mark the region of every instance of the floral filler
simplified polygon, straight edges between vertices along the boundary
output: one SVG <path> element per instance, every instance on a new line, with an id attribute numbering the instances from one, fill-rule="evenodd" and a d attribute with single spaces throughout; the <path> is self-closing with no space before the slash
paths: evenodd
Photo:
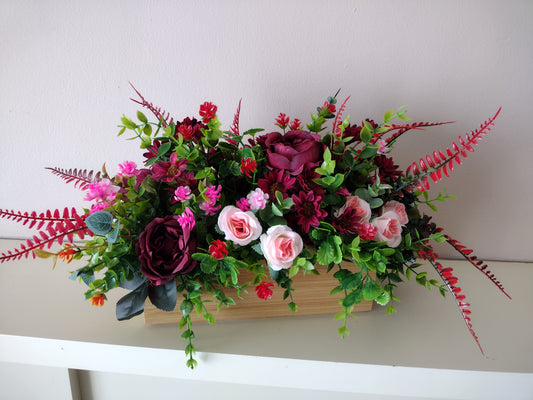
<path id="1" fill-rule="evenodd" d="M 456 250 L 509 298 L 502 285 L 472 251 L 446 234 L 418 208 L 423 204 L 436 212 L 435 202 L 454 197 L 445 193 L 429 199 L 430 183 L 439 181 L 461 163 L 490 129 L 499 112 L 443 151 L 434 151 L 401 171 L 390 156 L 393 145 L 404 134 L 447 123 L 410 122 L 403 108 L 387 111 L 380 122 L 367 119 L 356 125 L 343 115 L 348 99 L 337 109 L 337 95 L 330 97 L 312 113 L 308 125 L 281 113 L 275 120 L 276 130 L 266 133 L 261 129 L 240 130 L 240 101 L 229 131 L 222 130 L 214 103 L 206 102 L 200 106 L 199 115 L 178 121 L 148 101 L 134 88 L 139 98 L 133 100 L 154 114 L 156 121 L 151 121 L 139 110 L 136 121 L 123 116 L 119 134 L 129 133 L 140 141 L 145 163 L 140 167 L 130 160 L 118 165 L 118 173 L 112 177 L 104 167 L 98 172 L 76 169 L 47 168 L 53 173 L 84 192 L 90 208 L 25 212 L 0 209 L 0 215 L 39 231 L 16 249 L 1 254 L 1 262 L 36 256 L 69 262 L 83 258 L 87 263 L 69 276 L 87 285 L 85 296 L 93 305 L 103 306 L 108 291 L 120 287 L 129 291 L 116 303 L 116 315 L 120 321 L 142 314 L 147 297 L 159 309 L 170 312 L 179 307 L 181 336 L 188 342 L 185 350 L 188 368 L 197 366 L 190 313 L 196 312 L 213 325 L 216 318 L 205 308 L 205 302 L 214 298 L 219 308 L 234 305 L 236 300 L 224 294 L 227 288 L 236 289 L 238 296 L 250 292 L 267 301 L 273 296 L 272 284 L 264 281 L 268 275 L 281 287 L 289 308 L 296 313 L 298 295 L 291 279 L 298 273 L 310 274 L 331 273 L 339 281 L 336 287 L 317 289 L 343 295 L 335 319 L 340 321 L 339 336 L 348 335 L 347 321 L 355 304 L 367 299 L 385 307 L 388 314 L 395 312 L 395 290 L 402 281 L 413 277 L 422 286 L 452 295 L 468 329 L 482 353 L 481 345 L 472 327 L 469 306 L 452 268 L 443 266 L 432 247 L 433 242 L 445 242 Z M 435 278 L 420 270 L 418 259 L 427 261 L 436 273 Z M 238 279 L 241 270 L 252 272 L 254 277 L 250 283 Z M 62 247 L 57 252 L 50 248 L 55 242 Z"/>

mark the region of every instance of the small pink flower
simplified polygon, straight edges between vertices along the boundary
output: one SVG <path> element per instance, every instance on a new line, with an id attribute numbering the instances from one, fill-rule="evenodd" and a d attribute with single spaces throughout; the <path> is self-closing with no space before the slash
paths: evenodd
<path id="1" fill-rule="evenodd" d="M 177 216 L 177 220 L 182 228 L 183 229 L 191 232 L 195 225 L 195 220 L 193 212 L 191 211 L 189 207 L 186 207 L 184 213 L 181 214 Z"/>
<path id="2" fill-rule="evenodd" d="M 205 201 L 199 204 L 199 208 L 205 212 L 207 214 L 206 215 L 214 216 L 219 209 L 220 211 L 221 205 L 215 205 L 207 201 Z"/>
<path id="3" fill-rule="evenodd" d="M 287 225 L 276 225 L 269 228 L 265 234 L 261 235 L 260 240 L 261 249 L 266 260 L 269 266 L 274 270 L 289 269 L 292 265 L 294 260 L 300 253 L 303 249 L 303 241 L 299 234 L 293 231 Z"/>
<path id="4" fill-rule="evenodd" d="M 237 201 L 237 205 L 240 210 L 243 211 L 249 211 L 251 210 L 249 201 L 248 200 L 248 199 L 243 197 Z"/>
<path id="5" fill-rule="evenodd" d="M 336 216 L 341 216 L 345 209 L 349 207 L 354 209 L 356 212 L 356 214 L 359 218 L 359 223 L 363 224 L 369 222 L 371 215 L 371 210 L 370 206 L 366 201 L 362 199 L 357 196 L 348 196 L 344 205 L 338 211 Z"/>
<path id="6" fill-rule="evenodd" d="M 377 151 L 378 154 L 381 155 L 386 154 L 389 150 L 388 146 L 387 148 L 387 143 L 385 140 L 381 139 L 377 141 L 377 144 L 380 146 L 378 150 Z"/>
<path id="7" fill-rule="evenodd" d="M 250 211 L 245 212 L 234 206 L 227 206 L 222 209 L 219 215 L 217 224 L 219 228 L 225 235 L 225 239 L 229 240 L 238 245 L 244 246 L 257 239 L 262 234 L 262 227 L 256 216 Z"/>
<path id="8" fill-rule="evenodd" d="M 91 214 L 97 211 L 99 211 L 103 210 L 108 207 L 109 207 L 109 204 L 106 202 L 102 202 L 94 204 L 93 204 L 90 209 L 90 212 Z"/>
<path id="9" fill-rule="evenodd" d="M 249 204 L 252 211 L 255 211 L 266 208 L 266 202 L 269 198 L 269 195 L 263 192 L 260 188 L 257 188 L 251 192 L 247 195 L 247 199 Z"/>
<path id="10" fill-rule="evenodd" d="M 112 185 L 110 179 L 104 178 L 99 181 L 93 182 L 88 185 L 89 190 L 83 200 L 89 200 L 106 201 L 110 201 L 114 200 L 119 189 L 119 187 Z"/>
<path id="11" fill-rule="evenodd" d="M 221 197 L 221 193 L 220 195 L 222 189 L 221 185 L 218 185 L 218 187 L 212 186 L 207 187 L 205 193 L 205 198 L 206 196 L 208 202 L 214 205 L 219 198 Z"/>
<path id="12" fill-rule="evenodd" d="M 376 235 L 374 240 L 381 242 L 383 241 L 386 242 L 388 247 L 395 248 L 401 243 L 402 237 L 401 235 L 402 231 L 401 225 L 399 221 L 396 213 L 391 211 L 387 211 L 380 216 L 372 220 L 371 224 L 372 223 L 377 229 Z"/>
<path id="13" fill-rule="evenodd" d="M 191 190 L 189 186 L 180 186 L 175 190 L 174 195 L 174 200 L 182 202 L 184 202 L 192 198 L 193 196 Z"/>
<path id="14" fill-rule="evenodd" d="M 383 213 L 390 211 L 392 211 L 397 214 L 397 218 L 401 225 L 405 225 L 407 224 L 409 220 L 405 209 L 405 205 L 402 203 L 393 200 L 388 202 L 384 204 L 383 209 Z"/>
<path id="15" fill-rule="evenodd" d="M 117 164 L 120 170 L 117 174 L 119 176 L 130 177 L 135 175 L 137 166 L 135 162 L 131 161 L 125 161 L 125 162 L 121 164 Z"/>

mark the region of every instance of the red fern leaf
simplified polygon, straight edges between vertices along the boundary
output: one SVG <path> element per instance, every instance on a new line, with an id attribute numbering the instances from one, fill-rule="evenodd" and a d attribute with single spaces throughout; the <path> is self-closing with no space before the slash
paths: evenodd
<path id="1" fill-rule="evenodd" d="M 351 96 L 348 96 L 344 101 L 338 111 L 335 118 L 333 125 L 333 133 L 336 135 L 340 133 L 339 128 L 341 121 L 342 115 L 346 107 L 346 105 Z"/>
<path id="2" fill-rule="evenodd" d="M 435 183 L 441 180 L 443 175 L 438 172 L 442 170 L 445 176 L 449 176 L 448 168 L 452 172 L 454 167 L 454 162 L 461 166 L 463 158 L 467 159 L 467 152 L 474 152 L 474 145 L 478 144 L 480 139 L 489 132 L 501 110 L 501 106 L 494 116 L 481 124 L 479 128 L 465 135 L 466 140 L 459 135 L 458 139 L 460 146 L 454 141 L 451 143 L 452 151 L 449 147 L 446 150 L 447 157 L 443 157 L 443 152 L 433 152 L 433 157 L 427 154 L 425 159 L 420 159 L 419 163 L 413 162 L 407 169 L 405 174 L 409 177 L 409 181 L 404 183 L 401 188 L 402 189 L 409 185 L 415 187 L 421 191 L 429 190 L 429 183 L 427 179 L 428 175 Z M 426 164 L 427 160 L 431 161 Z"/>
<path id="3" fill-rule="evenodd" d="M 130 82 L 130 85 L 137 94 L 141 100 L 140 101 L 132 98 L 129 99 L 146 108 L 152 112 L 161 123 L 161 125 L 165 128 L 173 123 L 173 119 L 171 118 L 169 113 L 159 107 L 155 107 L 152 103 L 148 102 L 134 86 Z"/>
<path id="4" fill-rule="evenodd" d="M 236 112 L 234 116 L 233 122 L 230 128 L 231 132 L 232 132 L 233 136 L 239 136 L 240 134 L 239 123 L 240 115 L 241 103 L 242 99 L 240 99 L 238 105 Z M 237 142 L 233 140 L 229 139 L 227 139 L 228 143 L 232 144 L 233 145 L 237 145 Z"/>
<path id="5" fill-rule="evenodd" d="M 429 127 L 443 125 L 453 123 L 453 121 L 449 121 L 447 122 L 438 122 L 434 123 L 422 122 L 414 122 L 409 124 L 401 125 L 391 124 L 389 129 L 375 136 L 371 140 L 371 144 L 376 144 L 378 140 L 383 138 L 386 135 L 393 132 L 392 136 L 386 139 L 387 144 L 391 144 L 399 138 L 403 134 L 411 130 L 424 130 L 424 128 Z"/>
<path id="6" fill-rule="evenodd" d="M 485 275 L 492 282 L 511 300 L 511 297 L 505 290 L 503 286 L 500 281 L 496 279 L 495 275 L 491 273 L 484 261 L 478 259 L 475 255 L 470 255 L 474 252 L 472 250 L 467 248 L 458 241 L 454 239 L 447 235 L 444 235 L 448 244 L 449 244 L 477 269 Z"/>
<path id="7" fill-rule="evenodd" d="M 440 263 L 438 260 L 438 256 L 431 247 L 426 244 L 424 248 L 419 249 L 418 253 L 421 258 L 428 261 L 432 265 L 439 275 L 441 279 L 447 287 L 449 291 L 454 298 L 465 323 L 471 335 L 475 341 L 484 356 L 484 352 L 477 336 L 473 329 L 470 316 L 471 312 L 468 308 L 470 304 L 464 301 L 466 297 L 460 293 L 462 289 L 456 285 L 459 280 L 453 274 L 453 269 L 449 267 L 445 268 Z"/>
<path id="8" fill-rule="evenodd" d="M 74 186 L 79 188 L 81 190 L 86 190 L 90 183 L 101 180 L 101 172 L 98 171 L 95 175 L 93 170 L 89 171 L 86 169 L 83 170 L 74 168 L 75 169 L 67 169 L 46 167 L 46 169 L 50 170 L 53 174 L 58 176 L 62 179 L 67 183 L 74 182 Z"/>
<path id="9" fill-rule="evenodd" d="M 60 232 L 48 237 L 44 239 L 42 231 L 41 233 L 42 239 L 35 235 L 32 239 L 27 239 L 25 244 L 21 244 L 18 249 L 15 249 L 6 253 L 1 253 L 0 259 L 0 263 L 21 259 L 23 257 L 27 258 L 31 255 L 34 259 L 36 257 L 32 250 L 39 249 L 43 249 L 46 245 L 49 249 L 55 241 L 61 245 L 66 235 L 69 239 L 69 243 L 73 243 L 73 237 L 74 233 L 80 235 L 80 233 L 85 234 L 93 234 L 85 227 L 80 227 L 64 232 Z"/>

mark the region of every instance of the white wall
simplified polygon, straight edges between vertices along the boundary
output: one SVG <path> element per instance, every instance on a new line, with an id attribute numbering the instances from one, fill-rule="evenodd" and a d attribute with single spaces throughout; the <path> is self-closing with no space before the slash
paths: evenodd
<path id="1" fill-rule="evenodd" d="M 396 149 L 397 162 L 403 166 L 426 153 L 449 146 L 451 140 L 472 129 L 503 105 L 503 111 L 493 132 L 452 177 L 434 188 L 435 193 L 444 188 L 460 197 L 443 205 L 435 220 L 453 236 L 476 249 L 480 258 L 529 261 L 533 259 L 529 243 L 533 218 L 527 207 L 533 196 L 529 110 L 533 86 L 532 69 L 533 2 L 527 0 L 501 1 L 295 1 L 98 1 L 0 1 L 0 98 L 1 144 L 0 207 L 36 211 L 71 205 L 82 206 L 82 194 L 42 169 L 46 166 L 98 169 L 105 161 L 111 173 L 124 159 L 142 159 L 135 143 L 115 137 L 122 112 L 133 117 L 137 108 L 128 98 L 134 95 L 127 82 L 132 81 L 148 99 L 172 112 L 177 119 L 196 113 L 200 102 L 212 99 L 219 107 L 221 120 L 229 127 L 238 101 L 242 97 L 241 127 L 273 127 L 273 119 L 281 111 L 305 120 L 311 110 L 340 87 L 343 95 L 353 95 L 347 111 L 355 122 L 367 116 L 379 118 L 385 110 L 407 104 L 413 119 L 425 121 L 457 120 L 457 124 L 406 137 Z M 9 221 L 0 221 L 0 237 L 26 237 L 30 233 Z"/>

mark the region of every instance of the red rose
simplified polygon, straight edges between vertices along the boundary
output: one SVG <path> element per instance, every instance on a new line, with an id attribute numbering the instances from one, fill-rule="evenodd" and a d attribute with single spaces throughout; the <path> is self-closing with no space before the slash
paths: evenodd
<path id="1" fill-rule="evenodd" d="M 167 216 L 163 218 L 156 218 L 149 223 L 140 235 L 136 246 L 136 250 L 140 263 L 140 272 L 144 275 L 155 285 L 161 285 L 170 282 L 179 273 L 186 273 L 191 271 L 196 265 L 196 261 L 192 259 L 192 254 L 196 252 L 197 244 L 196 231 L 183 228 L 178 221 L 177 216 Z"/>
<path id="2" fill-rule="evenodd" d="M 321 163 L 325 146 L 320 140 L 320 136 L 306 131 L 298 130 L 291 130 L 283 135 L 277 132 L 273 132 L 263 136 L 258 139 L 262 147 L 266 149 L 268 165 L 269 167 L 286 171 L 293 175 L 299 175 L 303 171 L 317 166 Z"/>
<path id="3" fill-rule="evenodd" d="M 275 286 L 273 283 L 270 283 L 262 282 L 254 288 L 257 294 L 258 298 L 262 299 L 267 300 L 271 298 L 273 294 L 273 291 L 269 288 Z"/>

